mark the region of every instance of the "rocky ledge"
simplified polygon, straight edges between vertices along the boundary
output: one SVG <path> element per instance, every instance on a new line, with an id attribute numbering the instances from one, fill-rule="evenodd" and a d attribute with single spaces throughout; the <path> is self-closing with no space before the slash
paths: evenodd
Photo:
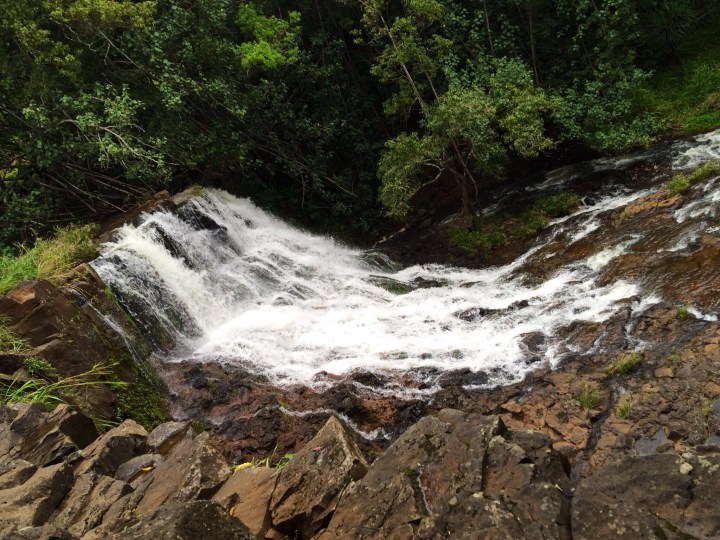
<path id="1" fill-rule="evenodd" d="M 353 432 L 332 416 L 313 439 L 280 469 L 246 464 L 231 468 L 204 433 L 196 433 L 188 422 L 164 423 L 149 433 L 131 419 L 99 436 L 91 420 L 63 405 L 52 411 L 36 403 L 0 407 L 0 537 L 14 540 L 47 539 L 69 540 L 126 539 L 318 539 L 551 538 L 555 539 L 644 538 L 717 538 L 720 533 L 720 514 L 716 511 L 720 488 L 720 448 L 703 446 L 681 454 L 662 453 L 627 457 L 596 470 L 591 476 L 573 482 L 566 458 L 553 448 L 549 436 L 537 431 L 509 429 L 499 416 L 486 416 L 445 409 L 425 417 L 409 428 L 370 465 L 358 448 Z"/>

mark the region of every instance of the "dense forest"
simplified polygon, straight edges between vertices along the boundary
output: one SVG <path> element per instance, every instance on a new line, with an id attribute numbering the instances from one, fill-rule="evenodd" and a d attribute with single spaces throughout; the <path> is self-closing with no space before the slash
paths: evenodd
<path id="1" fill-rule="evenodd" d="M 439 180 L 455 182 L 464 213 L 469 214 L 486 183 L 502 179 L 508 165 L 527 159 L 619 152 L 665 135 L 700 132 L 720 127 L 720 51 L 716 30 L 720 11 L 715 0 L 283 0 L 0 0 L 0 250 L 10 251 L 57 226 L 79 220 L 95 220 L 126 208 L 159 189 L 177 189 L 195 183 L 220 186 L 311 227 L 346 235 L 369 235 L 385 220 L 402 218 L 412 207 L 413 197 L 423 185 Z"/>

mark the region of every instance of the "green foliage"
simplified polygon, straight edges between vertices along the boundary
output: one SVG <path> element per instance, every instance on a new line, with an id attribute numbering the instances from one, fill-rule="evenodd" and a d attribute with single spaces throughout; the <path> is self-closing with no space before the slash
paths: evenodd
<path id="1" fill-rule="evenodd" d="M 96 255 L 97 241 L 95 237 L 95 225 L 79 225 L 59 229 L 55 231 L 55 235 L 49 239 L 38 238 L 34 246 L 29 249 L 23 249 L 19 255 L 6 255 L 0 257 L 0 294 L 4 294 L 11 288 L 21 282 L 38 278 L 43 278 L 51 280 L 81 263 L 90 260 Z"/>
<path id="2" fill-rule="evenodd" d="M 676 175 L 670 180 L 664 184 L 663 183 L 663 188 L 675 195 L 683 193 L 688 190 L 690 186 L 690 182 L 688 176 L 681 174 Z"/>
<path id="3" fill-rule="evenodd" d="M 150 431 L 167 420 L 164 410 L 162 394 L 156 386 L 139 377 L 135 382 L 129 383 L 116 391 L 120 403 L 115 413 L 118 420 L 131 418 Z"/>
<path id="4" fill-rule="evenodd" d="M 682 305 L 684 306 L 678 306 L 675 311 L 675 317 L 678 319 L 685 319 L 689 317 L 690 315 L 690 310 L 691 306 L 687 305 Z"/>
<path id="5" fill-rule="evenodd" d="M 582 409 L 594 409 L 600 402 L 600 398 L 599 391 L 596 386 L 589 383 L 582 383 L 579 389 L 576 393 L 574 397 Z"/>
<path id="6" fill-rule="evenodd" d="M 513 231 L 513 235 L 522 239 L 528 238 L 535 235 L 549 223 L 549 218 L 541 212 L 535 209 L 531 209 L 520 216 L 517 225 L 514 226 Z"/>
<path id="7" fill-rule="evenodd" d="M 619 373 L 622 374 L 626 374 L 630 372 L 638 365 L 642 362 L 643 355 L 638 352 L 626 352 L 620 354 L 606 366 L 606 372 L 610 375 Z"/>
<path id="8" fill-rule="evenodd" d="M 534 208 L 538 211 L 548 216 L 557 217 L 568 215 L 574 211 L 581 204 L 581 199 L 579 195 L 570 191 L 562 191 L 557 193 L 542 196 L 537 199 L 534 204 Z"/>
<path id="9" fill-rule="evenodd" d="M 503 216 L 475 218 L 471 229 L 454 226 L 448 230 L 448 237 L 451 242 L 462 249 L 471 256 L 486 255 L 496 248 L 504 246 L 510 239 L 525 239 L 535 235 L 546 227 L 552 217 L 557 217 L 569 214 L 579 206 L 581 199 L 577 194 L 569 191 L 564 191 L 553 194 L 543 195 L 535 200 L 530 208 L 523 212 Z"/>
<path id="10" fill-rule="evenodd" d="M 618 401 L 615 407 L 615 413 L 619 418 L 623 419 L 627 419 L 631 412 L 634 405 L 634 402 L 631 396 L 622 396 Z"/>
<path id="11" fill-rule="evenodd" d="M 682 35 L 672 39 L 671 51 L 664 47 L 653 49 L 670 53 L 674 60 L 669 62 L 663 58 L 659 59 L 656 74 L 636 91 L 635 100 L 635 110 L 646 110 L 663 119 L 677 136 L 701 133 L 720 128 L 720 43 L 717 39 L 718 10 L 716 5 L 715 9 L 699 17 L 694 17 L 690 28 L 683 22 Z M 663 34 L 648 32 L 648 41 L 653 42 L 656 38 L 664 40 Z M 667 3 L 677 4 L 677 1 Z"/>
<path id="12" fill-rule="evenodd" d="M 471 256 L 484 255 L 499 247 L 505 245 L 506 240 L 501 221 L 490 219 L 485 219 L 477 218 L 474 223 L 474 228 L 470 230 L 460 227 L 451 227 L 448 232 L 449 240 L 455 245 L 462 249 Z"/>
<path id="13" fill-rule="evenodd" d="M 97 363 L 89 371 L 76 375 L 51 381 L 43 379 L 33 379 L 22 382 L 18 377 L 8 383 L 0 382 L 0 403 L 16 403 L 21 402 L 40 403 L 53 408 L 61 403 L 72 403 L 80 391 L 86 388 L 96 386 L 107 386 L 115 390 L 123 388 L 125 383 L 111 378 L 114 373 L 115 365 L 104 363 Z"/>
<path id="14" fill-rule="evenodd" d="M 26 340 L 8 328 L 8 320 L 5 318 L 0 318 L 0 352 L 11 353 L 21 353 L 28 352 L 31 348 Z"/>
<path id="15" fill-rule="evenodd" d="M 720 175 L 720 162 L 714 161 L 710 161 L 699 167 L 688 175 L 684 174 L 680 174 L 673 176 L 674 177 L 662 186 L 672 194 L 680 194 L 686 192 L 693 183 L 708 179 L 716 175 Z"/>
<path id="16" fill-rule="evenodd" d="M 32 356 L 24 359 L 23 363 L 26 370 L 32 377 L 45 379 L 51 381 L 57 381 L 59 378 L 57 371 L 49 362 L 41 358 Z"/>

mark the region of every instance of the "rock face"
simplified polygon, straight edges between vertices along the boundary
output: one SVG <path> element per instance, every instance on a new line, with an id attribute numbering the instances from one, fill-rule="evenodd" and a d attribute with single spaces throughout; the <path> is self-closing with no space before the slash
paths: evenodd
<path id="1" fill-rule="evenodd" d="M 373 539 L 392 538 L 570 538 L 570 513 L 566 493 L 570 493 L 569 480 L 562 466 L 561 457 L 549 448 L 549 439 L 541 434 L 507 431 L 499 418 L 465 414 L 455 410 L 444 410 L 435 415 L 424 418 L 405 433 L 375 462 L 366 476 L 346 490 L 322 539 L 341 538 Z"/>
<path id="2" fill-rule="evenodd" d="M 572 511 L 573 537 L 579 540 L 602 538 L 635 539 L 640 538 L 718 538 L 720 534 L 720 513 L 717 509 L 720 492 L 720 454 L 705 455 L 692 453 L 686 453 L 681 456 L 673 454 L 657 454 L 640 457 L 629 457 L 600 469 L 592 476 L 581 481 L 576 489 Z"/>
<path id="3" fill-rule="evenodd" d="M 189 429 L 178 429 L 176 422 L 160 426 L 149 437 L 144 428 L 130 420 L 98 437 L 92 421 L 63 405 L 52 411 L 39 404 L 0 405 L 0 538 L 107 538 L 122 532 L 124 538 L 224 538 L 245 540 L 250 534 L 242 524 L 225 513 L 217 503 L 208 501 L 231 474 L 223 457 L 210 445 L 207 433 L 196 435 Z M 161 448 L 166 455 L 146 453 Z M 158 442 L 151 447 L 147 440 Z"/>
<path id="4" fill-rule="evenodd" d="M 303 538 L 311 538 L 321 528 L 332 513 L 343 490 L 350 482 L 358 480 L 364 476 L 368 468 L 367 463 L 354 442 L 353 434 L 335 417 L 331 417 L 325 425 L 318 433 L 281 471 L 270 502 L 270 509 L 273 524 L 277 530 L 291 532 L 298 531 Z"/>
<path id="5" fill-rule="evenodd" d="M 233 474 L 222 456 L 212 445 L 207 433 L 196 435 L 186 424 L 164 423 L 150 434 L 130 420 L 89 442 L 75 430 L 84 423 L 65 407 L 51 411 L 39 405 L 0 405 L 0 538 L 19 540 L 183 539 L 190 540 L 430 539 L 453 538 L 499 539 L 720 538 L 720 448 L 708 445 L 681 454 L 659 453 L 627 457 L 599 468 L 592 474 L 571 481 L 567 460 L 546 433 L 508 428 L 499 415 L 483 416 L 446 408 L 415 423 L 369 466 L 347 427 L 334 416 L 282 469 L 244 465 Z M 33 437 L 34 432 L 63 434 L 63 452 L 48 453 L 47 437 Z M 518 411 L 511 403 L 506 409 Z"/>

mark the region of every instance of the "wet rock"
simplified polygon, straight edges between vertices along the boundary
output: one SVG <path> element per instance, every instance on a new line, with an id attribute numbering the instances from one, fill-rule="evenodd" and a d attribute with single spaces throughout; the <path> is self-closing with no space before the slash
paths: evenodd
<path id="1" fill-rule="evenodd" d="M 236 471 L 227 482 L 221 487 L 212 500 L 218 502 L 231 515 L 242 522 L 248 529 L 254 538 L 260 539 L 265 538 L 265 533 L 271 528 L 270 501 L 279 476 L 277 469 L 266 467 L 251 467 Z"/>
<path id="2" fill-rule="evenodd" d="M 170 503 L 157 508 L 134 525 L 125 529 L 112 537 L 117 540 L 157 540 L 162 539 L 185 540 L 250 540 L 254 538 L 244 526 L 221 508 L 217 503 L 208 501 L 194 501 L 182 503 Z"/>
<path id="3" fill-rule="evenodd" d="M 190 426 L 190 422 L 167 422 L 156 427 L 149 435 L 146 442 L 148 448 L 155 453 L 164 455 L 168 453 L 173 446 L 183 438 Z"/>
<path id="4" fill-rule="evenodd" d="M 426 416 L 409 429 L 376 460 L 364 478 L 348 486 L 325 532 L 319 537 L 323 540 L 338 538 L 370 539 L 391 538 L 509 538 L 536 537 L 569 538 L 569 509 L 562 490 L 569 487 L 560 456 L 549 448 L 549 438 L 540 434 L 508 432 L 497 417 L 466 414 L 456 410 L 443 410 L 433 416 Z"/>
<path id="5" fill-rule="evenodd" d="M 9 535 L 9 533 L 25 527 L 43 525 L 48 519 L 71 487 L 73 480 L 73 474 L 70 466 L 64 463 L 39 469 L 26 481 L 20 485 L 0 491 L 0 536 Z"/>
<path id="6" fill-rule="evenodd" d="M 573 537 L 579 540 L 603 538 L 633 539 L 642 538 L 713 538 L 720 534 L 720 515 L 717 511 L 717 501 L 720 494 L 720 455 L 714 454 L 707 456 L 688 454 L 681 456 L 669 454 L 655 454 L 641 457 L 627 457 L 613 464 L 598 469 L 595 474 L 583 480 L 576 488 L 572 506 Z"/>
<path id="7" fill-rule="evenodd" d="M 271 499 L 270 507 L 272 522 L 275 528 L 290 535 L 297 531 L 301 538 L 311 539 L 326 523 L 327 518 L 334 510 L 340 494 L 349 482 L 358 480 L 364 476 L 367 470 L 367 463 L 354 442 L 352 433 L 335 417 L 331 417 L 317 434 L 281 471 Z"/>
<path id="8" fill-rule="evenodd" d="M 473 322 L 483 318 L 494 313 L 499 310 L 489 308 L 479 307 L 474 307 L 460 311 L 458 311 L 452 315 L 456 317 L 467 322 Z"/>

